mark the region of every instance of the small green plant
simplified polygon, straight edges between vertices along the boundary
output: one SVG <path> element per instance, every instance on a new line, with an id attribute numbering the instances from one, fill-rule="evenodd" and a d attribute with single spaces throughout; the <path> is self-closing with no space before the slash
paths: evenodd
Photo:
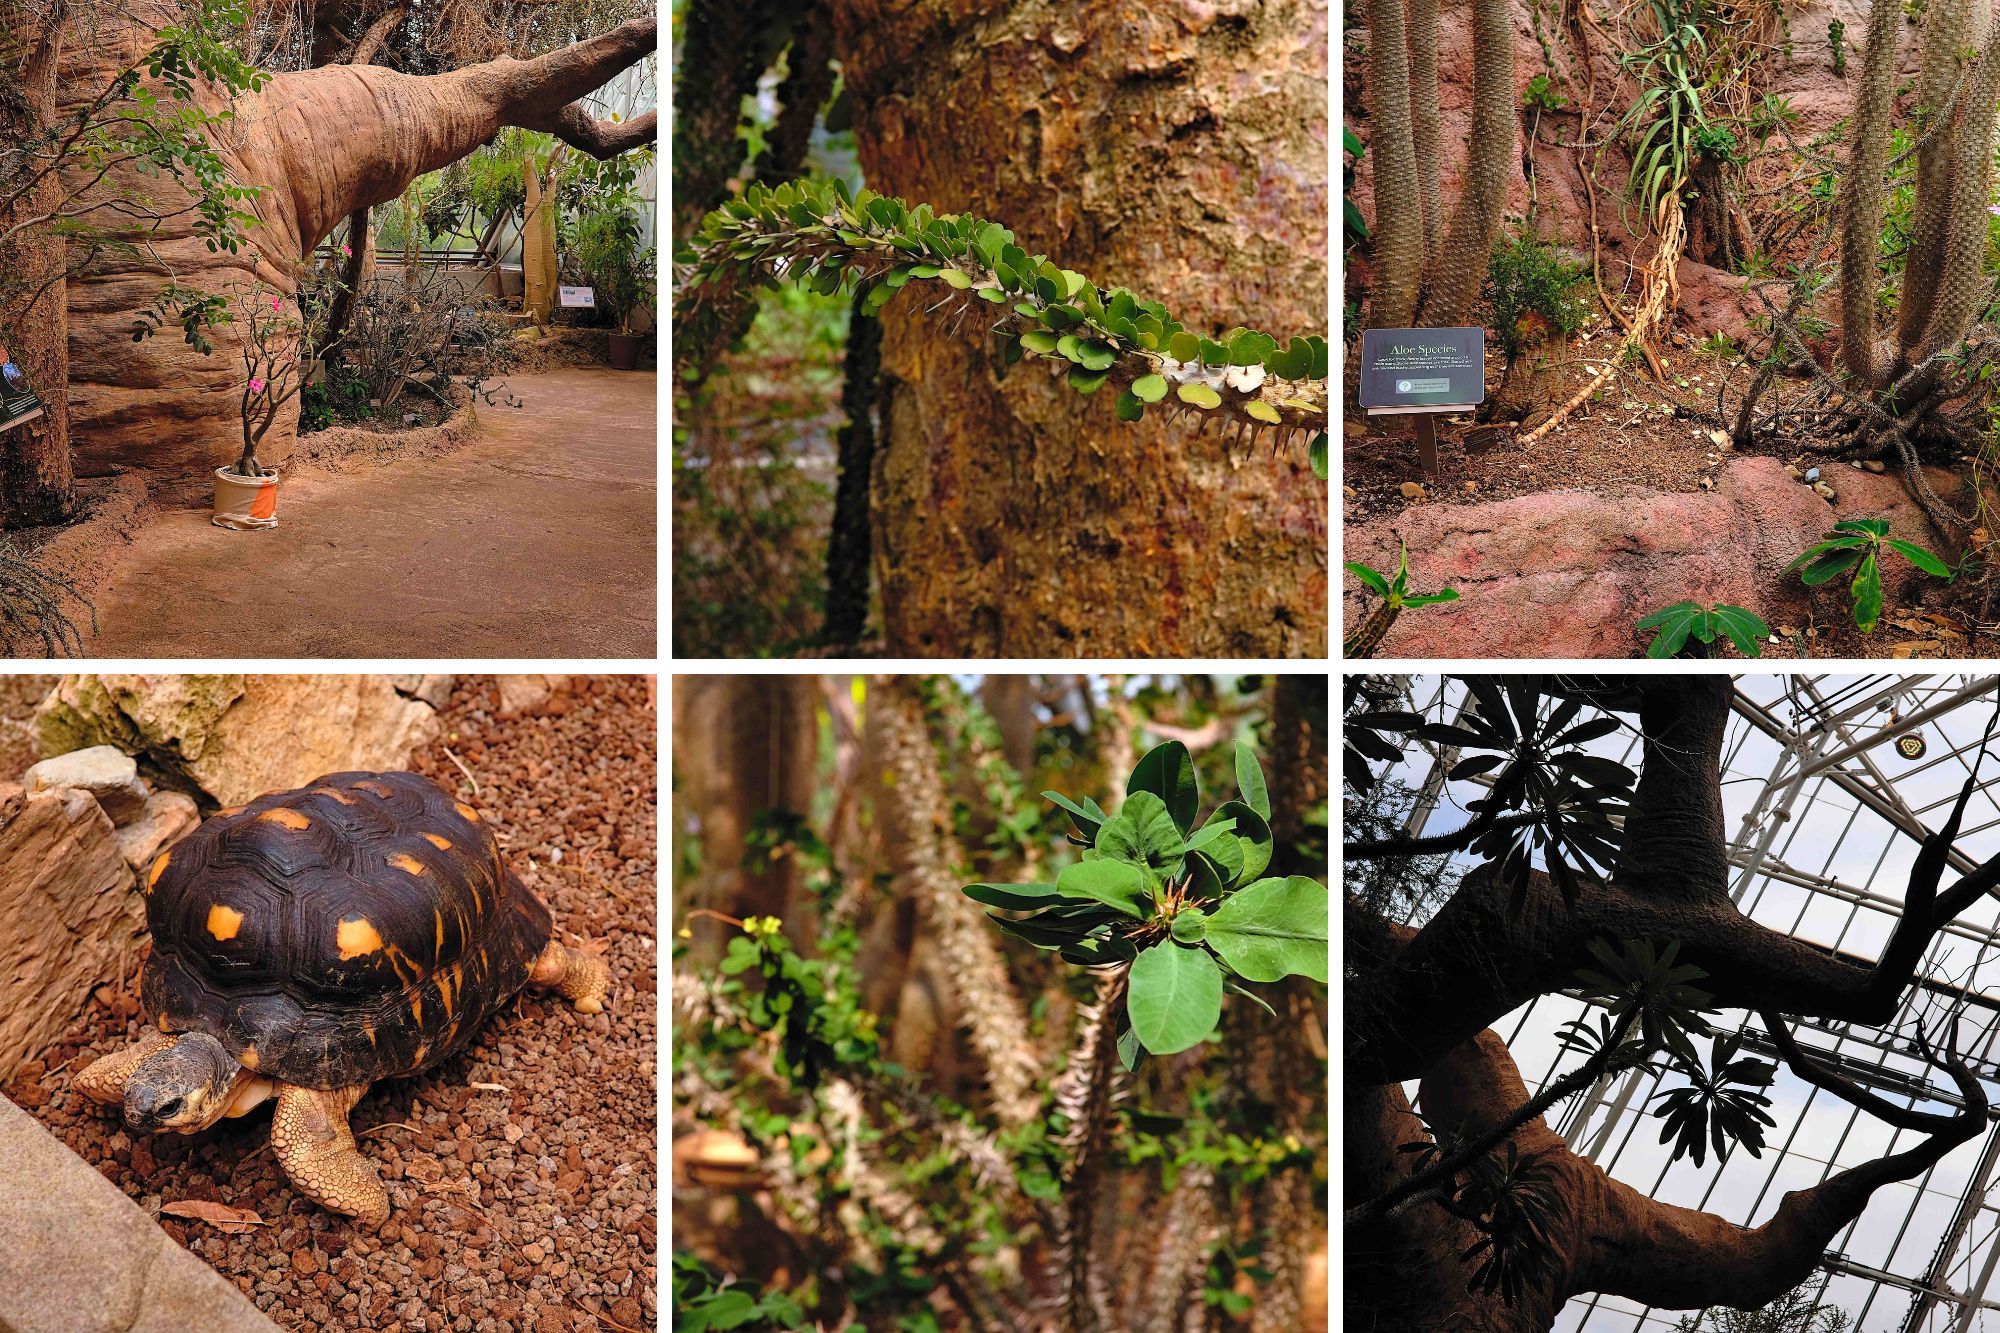
<path id="1" fill-rule="evenodd" d="M 1802 581 L 1808 587 L 1818 586 L 1853 571 L 1850 585 L 1854 622 L 1860 633 L 1871 633 L 1878 626 L 1883 608 L 1883 593 L 1879 563 L 1886 547 L 1927 573 L 1950 580 L 1954 573 L 1938 556 L 1908 541 L 1888 537 L 1889 521 L 1881 519 L 1843 520 L 1789 565 L 1786 570 L 1799 570 Z"/>
<path id="2" fill-rule="evenodd" d="M 1696 351 L 1700 354 L 1721 361 L 1733 361 L 1741 356 L 1741 350 L 1734 339 L 1728 333 L 1717 331 L 1708 335 L 1697 344 Z"/>
<path id="3" fill-rule="evenodd" d="M 1525 232 L 1505 237 L 1496 245 L 1490 259 L 1487 289 L 1501 346 L 1510 365 L 1529 346 L 1577 331 L 1584 323 L 1588 308 L 1577 292 L 1589 275 L 1588 265 L 1565 259 L 1556 246 Z"/>
<path id="4" fill-rule="evenodd" d="M 1531 79 L 1522 95 L 1523 108 L 1527 110 L 1548 112 L 1558 111 L 1570 105 L 1570 101 L 1546 74 L 1539 74 Z"/>
<path id="5" fill-rule="evenodd" d="M 1129 967 L 1124 1011 L 1118 1016 L 1117 1051 L 1127 1070 L 1136 1068 L 1142 1050 L 1165 1056 L 1194 1047 L 1216 1029 L 1225 990 L 1265 1004 L 1241 983 L 1271 983 L 1293 975 L 1328 981 L 1328 889 L 1305 876 L 1265 877 L 1274 851 L 1270 800 L 1261 768 L 1248 746 L 1235 747 L 1239 799 L 1224 802 L 1199 822 L 1201 795 L 1191 754 L 1183 743 L 1170 740 L 1147 753 L 1132 770 L 1119 811 L 1110 816 L 1087 796 L 1079 803 L 1052 791 L 1042 794 L 1068 814 L 1082 858 L 1062 871 L 1054 884 L 971 884 L 961 892 L 994 910 L 989 915 L 1003 930 L 1080 967 Z"/>
<path id="6" fill-rule="evenodd" d="M 1827 37 L 1832 56 L 1833 73 L 1838 77 L 1845 78 L 1846 68 L 1846 45 L 1844 39 L 1844 23 L 1838 18 L 1831 18 L 1827 26 Z"/>
<path id="7" fill-rule="evenodd" d="M 1725 636 L 1747 657 L 1761 657 L 1760 641 L 1771 634 L 1768 625 L 1753 612 L 1728 604 L 1703 604 L 1683 600 L 1640 619 L 1634 629 L 1657 631 L 1646 652 L 1647 658 L 1707 657 L 1709 646 Z"/>
<path id="8" fill-rule="evenodd" d="M 713 1329 L 762 1328 L 798 1329 L 804 1326 L 806 1317 L 801 1305 L 784 1291 L 760 1289 L 756 1284 L 723 1279 L 691 1252 L 676 1250 L 673 1257 L 674 1328 L 700 1333 Z"/>
<path id="9" fill-rule="evenodd" d="M 1350 246 L 1368 240 L 1370 234 L 1366 220 L 1353 195 L 1359 165 L 1365 155 L 1365 146 L 1351 128 L 1343 126 L 1343 148 L 1349 159 L 1343 163 L 1343 211 L 1346 242 Z M 1347 327 L 1355 327 L 1351 321 Z"/>
<path id="10" fill-rule="evenodd" d="M 1407 589 L 1409 574 L 1406 544 L 1400 544 L 1398 565 L 1393 576 L 1388 577 L 1364 563 L 1351 561 L 1344 563 L 1344 568 L 1367 588 L 1384 599 L 1344 640 L 1343 654 L 1350 659 L 1366 658 L 1374 652 L 1403 609 L 1459 600 L 1458 591 L 1448 587 L 1431 594 L 1410 593 Z"/>

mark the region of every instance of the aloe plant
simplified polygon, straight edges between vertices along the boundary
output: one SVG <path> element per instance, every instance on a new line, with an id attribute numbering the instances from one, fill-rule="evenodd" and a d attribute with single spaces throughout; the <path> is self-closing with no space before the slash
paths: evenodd
<path id="1" fill-rule="evenodd" d="M 1811 588 L 1853 571 L 1849 589 L 1852 598 L 1854 623 L 1861 633 L 1871 633 L 1878 626 L 1883 608 L 1883 592 L 1879 563 L 1886 547 L 1925 572 L 1949 580 L 1955 575 L 1940 557 L 1909 541 L 1888 537 L 1890 525 L 1885 519 L 1842 520 L 1786 568 L 1799 571 L 1802 582 Z"/>
<path id="2" fill-rule="evenodd" d="M 1082 855 L 1050 884 L 972 884 L 962 893 L 994 910 L 988 914 L 1001 929 L 1080 967 L 1129 969 L 1124 1009 L 1117 1019 L 1117 1051 L 1126 1069 L 1135 1068 L 1142 1050 L 1163 1056 L 1188 1049 L 1215 1031 L 1225 991 L 1270 1008 L 1242 983 L 1270 983 L 1295 974 L 1328 981 L 1328 889 L 1304 876 L 1266 876 L 1274 851 L 1268 790 L 1255 755 L 1239 743 L 1235 755 L 1239 794 L 1198 820 L 1201 796 L 1190 751 L 1172 740 L 1145 754 L 1130 775 L 1124 803 L 1109 815 L 1090 796 L 1077 801 L 1054 792 L 1042 793 L 1068 814 Z"/>

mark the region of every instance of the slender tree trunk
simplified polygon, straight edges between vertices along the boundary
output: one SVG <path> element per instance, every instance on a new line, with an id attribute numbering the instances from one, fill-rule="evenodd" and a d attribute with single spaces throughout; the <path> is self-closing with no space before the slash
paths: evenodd
<path id="1" fill-rule="evenodd" d="M 869 491 L 877 443 L 876 409 L 879 393 L 881 331 L 879 321 L 863 312 L 863 299 L 857 298 L 853 303 L 845 358 L 842 407 L 848 419 L 837 435 L 838 477 L 827 554 L 827 602 L 822 641 L 829 645 L 851 645 L 862 637 L 869 608 L 872 564 L 872 521 L 869 509 Z"/>
<path id="2" fill-rule="evenodd" d="M 1236 13 L 1153 0 L 1093 0 L 1065 5 L 999 0 L 978 10 L 841 0 L 834 22 L 863 165 L 872 188 L 1005 222 L 1029 251 L 1046 251 L 1097 280 L 1158 298 L 1189 325 L 1212 333 L 1246 323 L 1285 337 L 1326 328 L 1325 3 L 1287 0 Z M 907 293 L 884 308 L 884 368 L 894 377 L 875 501 L 886 637 L 892 653 L 987 656 L 1121 654 L 1318 655 L 1326 638 L 1326 503 L 1302 456 L 1231 464 L 1221 443 L 1157 423 L 1117 423 L 1107 401 L 1088 399 L 932 326 Z"/>
<path id="3" fill-rule="evenodd" d="M 1427 326 L 1452 326 L 1468 322 L 1478 299 L 1502 219 L 1510 179 L 1516 163 L 1515 142 L 1520 103 L 1515 93 L 1512 12 L 1510 0 L 1473 0 L 1473 122 L 1465 177 L 1450 225 L 1426 274 L 1419 318 Z"/>
<path id="4" fill-rule="evenodd" d="M 75 504 L 69 447 L 67 319 L 64 242 L 38 230 L 29 230 L 0 247 L 0 343 L 25 372 L 44 405 L 44 416 L 0 433 L 0 529 L 58 523 L 69 517 Z M 48 127 L 57 116 L 56 32 L 42 21 L 33 3 L 0 3 L 0 82 L 16 84 L 20 100 L 0 99 L 0 133 L 17 145 Z M 22 216 L 36 216 L 57 207 L 62 190 L 53 173 L 15 210 L 0 210 L 0 232 Z"/>

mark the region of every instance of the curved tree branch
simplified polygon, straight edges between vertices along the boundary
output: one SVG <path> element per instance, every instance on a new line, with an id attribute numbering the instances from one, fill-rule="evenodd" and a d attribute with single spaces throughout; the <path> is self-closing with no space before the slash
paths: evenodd
<path id="1" fill-rule="evenodd" d="M 1510 916 L 1508 895 L 1480 870 L 1468 875 L 1455 895 L 1386 966 L 1356 976 L 1367 1005 L 1351 1007 L 1347 1049 L 1351 1076 L 1390 1082 L 1419 1077 L 1437 1058 L 1535 996 L 1569 987 L 1576 969 L 1589 965 L 1588 945 L 1595 938 L 1681 940 L 1681 958 L 1709 974 L 1700 984 L 1720 1005 L 1878 1024 L 1889 1022 L 1932 937 L 1980 898 L 2000 886 L 2000 857 L 1991 858 L 1939 892 L 1968 802 L 1980 779 L 1976 761 L 1944 825 L 1926 837 L 1910 872 L 1902 914 L 1878 960 L 1841 955 L 1750 920 L 1728 898 L 1726 880 L 1711 870 L 1681 881 L 1673 873 L 1692 853 L 1670 821 L 1687 817 L 1720 839 L 1720 812 L 1692 787 L 1718 788 L 1721 727 L 1704 723 L 1700 750 L 1685 745 L 1690 729 L 1647 726 L 1644 766 L 1628 831 L 1637 824 L 1657 861 L 1654 869 L 1637 872 L 1630 849 L 1617 885 L 1582 884 L 1572 909 L 1544 874 L 1532 877 L 1521 913 Z"/>

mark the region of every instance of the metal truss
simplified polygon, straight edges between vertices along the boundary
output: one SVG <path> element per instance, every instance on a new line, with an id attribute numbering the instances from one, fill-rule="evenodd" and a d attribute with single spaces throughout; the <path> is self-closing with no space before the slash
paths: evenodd
<path id="1" fill-rule="evenodd" d="M 1995 676 L 1886 674 L 1869 676 L 1739 676 L 1723 759 L 1724 812 L 1733 822 L 1733 899 L 1752 918 L 1866 965 L 1872 963 L 1897 920 L 1910 866 L 1925 832 L 1943 822 L 1972 768 L 1999 695 Z M 1844 1310 L 1864 1333 L 1999 1333 L 2000 1113 L 1986 1131 L 1916 1180 L 1883 1188 L 1822 1258 L 1819 1300 Z M 1753 1226 L 1769 1218 L 1785 1192 L 1812 1185 L 1838 1170 L 1899 1150 L 1908 1135 L 1796 1079 L 1781 1063 L 1770 1112 L 1778 1119 L 1760 1159 L 1737 1149 L 1726 1162 L 1672 1162 L 1647 1107 L 1663 1088 L 1661 1075 L 1644 1071 L 1608 1078 L 1551 1114 L 1551 1123 L 1577 1151 L 1650 1196 Z M 1795 1036 L 1818 1060 L 1894 1101 L 1953 1104 L 1950 1082 L 1929 1077 L 1909 1041 L 1912 1021 L 1954 1022 L 1958 1049 L 2000 1100 L 2000 901 L 1989 895 L 1936 937 L 1894 1023 L 1887 1027 L 1797 1021 Z M 1541 997 L 1498 1025 L 1531 1088 L 1542 1086 L 1575 1060 L 1558 1047 L 1558 1028 L 1588 1009 L 1582 999 L 1560 994 Z M 1463 820 L 1453 808 L 1478 795 L 1476 783 L 1446 780 L 1456 756 L 1436 749 L 1405 775 L 1418 796 L 1405 824 L 1414 835 Z M 1996 735 L 1951 858 L 1954 873 L 2000 853 L 2000 735 Z M 1672 1329 L 1687 1313 L 1651 1310 L 1616 1297 L 1575 1298 L 1558 1317 L 1560 1333 Z M 1469 695 L 1452 682 L 1422 678 L 1399 683 L 1408 707 L 1467 706 Z M 1746 1050 L 1777 1060 L 1771 1041 L 1755 1015 L 1724 1011 L 1716 1030 L 1741 1033 Z M 1638 766 L 1638 741 L 1630 728 L 1591 748 Z"/>

